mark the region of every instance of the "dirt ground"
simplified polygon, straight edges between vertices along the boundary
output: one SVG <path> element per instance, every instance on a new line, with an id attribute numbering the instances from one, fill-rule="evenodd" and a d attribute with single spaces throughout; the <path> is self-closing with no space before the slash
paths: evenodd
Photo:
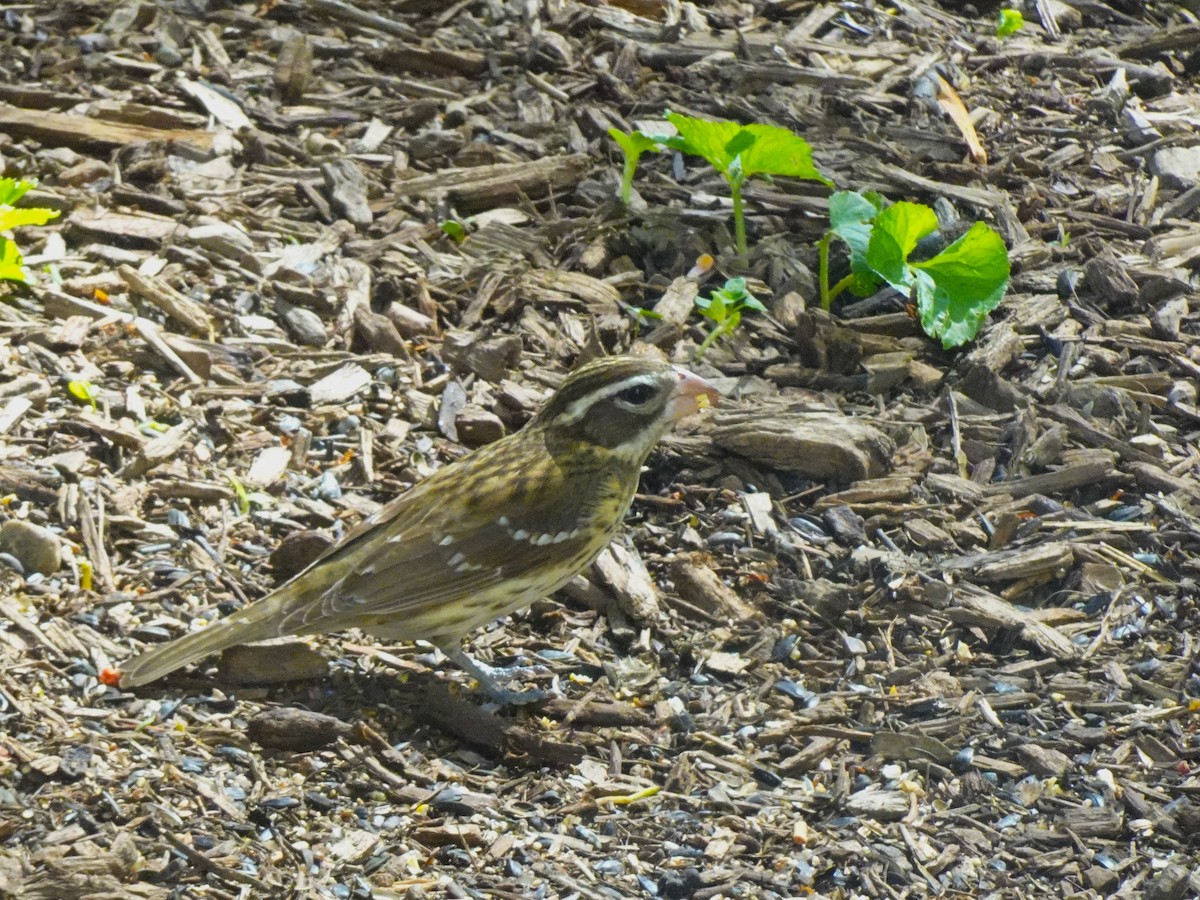
<path id="1" fill-rule="evenodd" d="M 0 895 L 48 900 L 171 897 L 502 898 L 1200 897 L 1200 674 L 1196 667 L 1200 560 L 1200 330 L 1195 271 L 1200 262 L 1200 23 L 1195 4 L 1090 0 L 1030 3 L 1023 31 L 1000 40 L 993 3 L 619 0 L 73 2 L 0 6 L 0 170 L 39 183 L 24 201 L 62 214 L 15 235 L 34 276 L 0 288 Z M 722 406 L 668 438 L 651 458 L 621 542 L 560 595 L 469 637 L 467 650 L 496 664 L 521 663 L 554 700 L 498 710 L 431 647 L 382 645 L 356 633 L 233 653 L 131 692 L 112 676 L 138 648 L 190 631 L 262 595 L 382 503 L 464 451 L 518 428 L 579 360 L 628 349 L 657 349 L 720 385 Z M 926 337 L 896 292 L 819 307 L 816 274 L 829 190 L 814 182 L 753 180 L 747 191 L 750 255 L 736 257 L 725 183 L 699 160 L 666 152 L 643 160 L 628 210 L 616 200 L 621 161 L 606 129 L 658 121 L 664 110 L 793 128 L 837 187 L 933 205 L 946 241 L 981 219 L 1003 235 L 1014 271 L 1008 294 L 974 344 L 948 352 Z M 740 274 L 768 307 L 696 361 L 705 330 L 692 301 Z M 979 137 L 973 152 L 949 112 L 956 93 Z"/>

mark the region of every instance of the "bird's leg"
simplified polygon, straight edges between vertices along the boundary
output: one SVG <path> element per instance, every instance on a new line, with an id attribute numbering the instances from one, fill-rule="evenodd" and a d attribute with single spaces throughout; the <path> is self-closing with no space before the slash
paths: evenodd
<path id="1" fill-rule="evenodd" d="M 448 646 L 439 646 L 443 653 L 463 670 L 475 678 L 485 690 L 494 700 L 503 705 L 520 705 L 538 702 L 550 698 L 551 692 L 535 688 L 520 691 L 514 691 L 505 687 L 500 680 L 530 669 L 532 667 L 493 667 L 473 659 L 456 643 Z"/>

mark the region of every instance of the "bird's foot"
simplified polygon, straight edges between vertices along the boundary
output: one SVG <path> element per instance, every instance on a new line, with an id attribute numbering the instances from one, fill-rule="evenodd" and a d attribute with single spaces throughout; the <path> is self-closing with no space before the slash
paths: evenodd
<path id="1" fill-rule="evenodd" d="M 493 667 L 473 659 L 457 646 L 452 648 L 442 648 L 444 654 L 465 671 L 474 677 L 493 700 L 502 705 L 525 705 L 543 701 L 554 696 L 553 692 L 537 688 L 514 691 L 504 684 L 515 677 L 546 673 L 545 667 L 539 665 L 527 666 Z"/>
<path id="2" fill-rule="evenodd" d="M 512 706 L 529 705 L 542 702 L 555 696 L 554 692 L 539 688 L 530 688 L 518 691 L 509 689 L 498 683 L 489 684 L 481 682 L 490 697 L 499 704 L 503 706 Z"/>

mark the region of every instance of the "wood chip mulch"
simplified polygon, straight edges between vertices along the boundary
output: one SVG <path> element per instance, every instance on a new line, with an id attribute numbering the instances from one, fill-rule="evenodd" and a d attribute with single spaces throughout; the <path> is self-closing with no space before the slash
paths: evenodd
<path id="1" fill-rule="evenodd" d="M 1200 673 L 1196 670 L 1200 563 L 1200 329 L 1195 272 L 1200 260 L 1200 22 L 1188 4 L 1099 0 L 1027 3 L 1026 28 L 1004 41 L 995 37 L 996 4 L 674 0 L 127 2 L 80 1 L 0 7 L 0 170 L 40 183 L 25 202 L 61 211 L 56 221 L 16 232 L 35 280 L 0 287 L 0 895 L 44 900 L 191 897 L 479 898 L 1106 897 L 1167 899 L 1200 896 Z M 468 650 L 495 663 L 519 663 L 557 698 L 532 708 L 496 710 L 428 646 L 383 646 L 357 633 L 236 652 L 132 693 L 110 676 L 137 649 L 196 628 L 265 593 L 365 515 L 458 454 L 519 427 L 579 359 L 655 347 L 719 383 L 728 402 L 665 441 L 646 472 L 624 539 L 558 597 L 470 637 Z M 630 211 L 615 200 L 620 161 L 606 130 L 656 120 L 666 110 L 794 128 L 838 185 L 935 205 L 947 233 L 984 219 L 1004 236 L 1014 268 L 1010 292 L 974 344 L 948 353 L 929 340 L 894 293 L 818 308 L 815 275 L 828 191 L 815 183 L 752 181 L 747 191 L 751 256 L 734 258 L 726 186 L 696 160 L 662 154 L 642 161 Z M 770 308 L 694 363 L 703 332 L 692 300 L 742 273 Z M 973 154 L 945 108 L 946 86 L 962 98 L 987 159 Z"/>

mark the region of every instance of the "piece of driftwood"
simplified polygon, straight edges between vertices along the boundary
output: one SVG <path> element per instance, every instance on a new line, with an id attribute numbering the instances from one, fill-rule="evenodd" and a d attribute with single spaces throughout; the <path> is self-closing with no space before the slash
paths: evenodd
<path id="1" fill-rule="evenodd" d="M 784 407 L 722 413 L 716 415 L 712 438 L 717 446 L 780 471 L 846 483 L 882 476 L 890 467 L 895 445 L 883 432 L 860 419 L 827 412 L 808 412 L 795 408 Z"/>
<path id="2" fill-rule="evenodd" d="M 1073 565 L 1075 557 L 1070 544 L 1061 542 L 1046 542 L 1025 548 L 971 555 L 942 561 L 940 565 L 944 571 L 966 571 L 976 578 L 986 581 L 1000 581 L 1027 578 L 1044 574 L 1064 572 Z"/>
<path id="3" fill-rule="evenodd" d="M 559 155 L 525 163 L 507 163 L 464 169 L 445 169 L 430 175 L 420 175 L 395 182 L 391 187 L 397 196 L 428 199 L 446 196 L 459 208 L 466 212 L 476 212 L 513 202 L 523 195 L 536 199 L 544 198 L 549 190 L 555 190 L 576 183 L 592 163 L 584 155 Z"/>
<path id="4" fill-rule="evenodd" d="M 764 617 L 762 611 L 746 601 L 733 589 L 724 583 L 699 553 L 679 556 L 671 565 L 671 576 L 676 590 L 684 600 L 720 619 L 740 621 L 762 621 Z"/>
<path id="5" fill-rule="evenodd" d="M 209 337 L 213 334 L 214 326 L 212 319 L 197 303 L 158 279 L 146 276 L 129 266 L 120 266 L 118 273 L 134 295 L 150 303 L 192 331 Z"/>
<path id="6" fill-rule="evenodd" d="M 114 122 L 44 110 L 27 110 L 0 102 L 0 129 L 7 133 L 34 138 L 51 146 L 69 146 L 83 149 L 91 145 L 112 148 L 138 142 L 159 141 L 184 143 L 206 151 L 212 146 L 214 136 L 211 132 L 195 129 L 164 129 L 122 122 Z"/>
<path id="7" fill-rule="evenodd" d="M 454 696 L 442 685 L 428 685 L 424 690 L 423 702 L 418 706 L 418 713 L 422 718 L 455 735 L 476 745 L 495 751 L 528 755 L 547 763 L 570 765 L 578 762 L 583 756 L 583 748 L 550 740 L 517 724 L 508 722 L 474 704 Z"/>
<path id="8" fill-rule="evenodd" d="M 926 587 L 925 598 L 951 620 L 989 628 L 1014 629 L 1027 641 L 1059 660 L 1070 660 L 1079 657 L 1082 651 L 1061 633 L 1037 620 L 1033 615 L 982 589 L 968 584 L 957 585 L 953 589 L 935 581 Z"/>

